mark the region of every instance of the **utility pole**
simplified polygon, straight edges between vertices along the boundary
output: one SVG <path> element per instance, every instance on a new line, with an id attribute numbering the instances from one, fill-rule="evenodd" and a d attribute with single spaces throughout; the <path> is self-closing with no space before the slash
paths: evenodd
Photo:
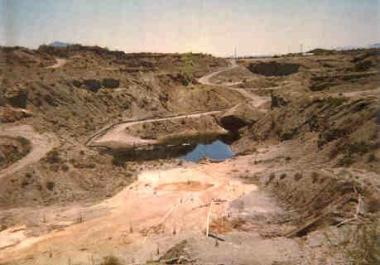
<path id="1" fill-rule="evenodd" d="M 234 47 L 234 58 L 236 61 L 237 57 L 237 49 L 238 48 Z"/>
<path id="2" fill-rule="evenodd" d="M 300 47 L 300 53 L 303 54 L 303 44 L 301 42 Z"/>

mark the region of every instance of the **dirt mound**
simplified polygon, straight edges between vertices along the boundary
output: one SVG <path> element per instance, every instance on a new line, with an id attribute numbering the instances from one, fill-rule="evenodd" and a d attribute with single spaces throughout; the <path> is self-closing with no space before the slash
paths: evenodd
<path id="1" fill-rule="evenodd" d="M 285 76 L 293 74 L 298 72 L 300 66 L 299 64 L 289 63 L 282 63 L 274 61 L 270 62 L 263 62 L 253 63 L 249 64 L 248 69 L 253 73 L 266 76 Z"/>

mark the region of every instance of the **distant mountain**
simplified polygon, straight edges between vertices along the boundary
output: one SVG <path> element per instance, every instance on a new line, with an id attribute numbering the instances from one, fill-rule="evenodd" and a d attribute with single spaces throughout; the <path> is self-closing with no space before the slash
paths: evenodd
<path id="1" fill-rule="evenodd" d="M 375 43 L 368 46 L 370 48 L 380 48 L 380 43 Z"/>
<path id="2" fill-rule="evenodd" d="M 352 46 L 352 45 L 350 46 L 336 47 L 335 50 L 344 50 L 342 51 L 347 50 L 359 49 L 372 48 L 380 48 L 380 43 L 375 43 L 373 44 L 366 45 L 360 46 Z"/>
<path id="3" fill-rule="evenodd" d="M 58 41 L 55 41 L 51 43 L 47 45 L 49 46 L 59 48 L 64 48 L 70 46 L 71 44 L 63 42 Z"/>

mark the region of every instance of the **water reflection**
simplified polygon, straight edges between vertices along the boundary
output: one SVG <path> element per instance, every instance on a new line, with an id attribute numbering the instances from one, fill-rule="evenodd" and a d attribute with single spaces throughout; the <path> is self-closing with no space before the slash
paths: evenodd
<path id="1" fill-rule="evenodd" d="M 186 154 L 180 157 L 183 160 L 196 162 L 204 158 L 208 158 L 209 160 L 216 161 L 222 161 L 227 159 L 233 157 L 233 153 L 229 146 L 223 142 L 219 140 L 216 140 L 209 144 L 197 144 L 195 148 Z"/>

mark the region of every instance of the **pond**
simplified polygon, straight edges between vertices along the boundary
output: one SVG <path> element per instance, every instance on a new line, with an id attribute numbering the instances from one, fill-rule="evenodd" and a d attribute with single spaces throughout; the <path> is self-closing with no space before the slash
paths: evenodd
<path id="1" fill-rule="evenodd" d="M 212 161 L 222 161 L 230 158 L 234 156 L 234 154 L 228 145 L 223 142 L 219 140 L 216 140 L 209 144 L 197 144 L 195 148 L 186 154 L 179 158 L 188 161 L 197 162 L 205 157 Z"/>

